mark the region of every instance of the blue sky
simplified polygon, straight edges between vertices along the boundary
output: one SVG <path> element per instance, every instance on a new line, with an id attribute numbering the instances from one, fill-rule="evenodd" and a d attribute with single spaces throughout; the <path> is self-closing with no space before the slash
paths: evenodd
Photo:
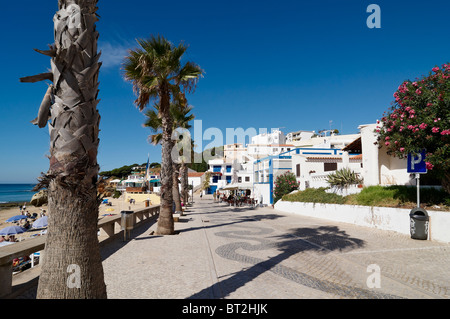
<path id="1" fill-rule="evenodd" d="M 225 133 L 226 128 L 280 128 L 286 133 L 291 131 L 328 129 L 330 124 L 344 134 L 357 133 L 359 124 L 374 123 L 389 108 L 393 94 L 402 81 L 427 74 L 432 67 L 448 62 L 450 49 L 448 14 L 450 7 L 448 0 L 417 1 L 413 0 L 381 0 L 251 1 L 148 1 L 99 0 L 99 12 L 101 18 L 97 25 L 100 35 L 103 65 L 100 72 L 100 103 L 98 108 L 102 117 L 98 160 L 102 171 L 134 163 L 145 163 L 149 153 L 151 162 L 160 160 L 160 148 L 146 143 L 149 130 L 142 127 L 145 118 L 133 105 L 134 97 L 131 85 L 122 79 L 120 65 L 127 49 L 135 47 L 135 39 L 161 34 L 177 45 L 181 40 L 190 45 L 185 58 L 199 64 L 206 72 L 195 93 L 188 96 L 197 120 L 202 120 L 203 129 L 216 126 Z M 2 62 L 0 124 L 0 182 L 35 182 L 37 177 L 48 169 L 49 137 L 48 128 L 40 129 L 29 122 L 35 118 L 46 87 L 46 83 L 24 84 L 19 82 L 20 77 L 46 72 L 50 65 L 49 58 L 34 52 L 33 48 L 46 49 L 53 41 L 53 16 L 57 8 L 57 0 L 36 1 L 5 2 L 2 6 L 1 30 L 3 46 L 0 55 Z M 371 2 L 381 7 L 381 29 L 367 28 L 367 8 Z M 203 140 L 203 147 L 211 141 Z"/>

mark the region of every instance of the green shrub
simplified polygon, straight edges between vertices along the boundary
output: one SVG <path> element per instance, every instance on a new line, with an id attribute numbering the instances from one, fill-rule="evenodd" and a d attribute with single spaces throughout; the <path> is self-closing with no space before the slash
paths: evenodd
<path id="1" fill-rule="evenodd" d="M 283 201 L 300 202 L 324 203 L 345 204 L 345 197 L 341 196 L 334 193 L 329 193 L 325 192 L 326 188 L 308 188 L 308 189 L 294 193 L 283 196 Z"/>
<path id="2" fill-rule="evenodd" d="M 287 172 L 277 177 L 275 183 L 275 187 L 273 192 L 274 198 L 274 203 L 275 203 L 279 200 L 285 195 L 290 193 L 293 191 L 298 189 L 299 184 L 296 180 L 296 179 L 295 175 L 291 172 Z"/>
<path id="3" fill-rule="evenodd" d="M 358 194 L 354 198 L 358 205 L 369 206 L 377 206 L 381 204 L 384 206 L 394 206 L 399 205 L 401 201 L 399 198 L 395 198 L 396 193 L 397 193 L 395 189 L 390 189 L 386 187 L 378 186 L 371 186 L 365 188 Z"/>
<path id="4" fill-rule="evenodd" d="M 348 168 L 343 168 L 335 172 L 328 175 L 327 180 L 327 181 L 331 186 L 335 186 L 343 188 L 352 185 L 356 185 L 361 183 L 362 181 L 358 174 Z"/>
<path id="5" fill-rule="evenodd" d="M 327 193 L 325 188 L 311 188 L 294 193 L 282 196 L 283 201 L 321 203 L 359 205 L 366 206 L 397 207 L 403 204 L 415 204 L 417 200 L 417 189 L 413 186 L 370 186 L 362 189 L 361 193 L 350 195 L 345 197 L 332 193 Z M 420 203 L 430 206 L 437 205 L 450 207 L 450 196 L 444 189 L 428 188 L 421 188 L 420 193 Z"/>

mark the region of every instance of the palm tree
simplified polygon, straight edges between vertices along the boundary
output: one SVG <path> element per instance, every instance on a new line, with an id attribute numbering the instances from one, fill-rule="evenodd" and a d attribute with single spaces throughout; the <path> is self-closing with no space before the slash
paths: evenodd
<path id="1" fill-rule="evenodd" d="M 42 128 L 49 122 L 50 140 L 50 166 L 48 172 L 40 177 L 37 188 L 48 188 L 49 225 L 44 255 L 37 293 L 37 298 L 66 298 L 70 299 L 87 298 L 107 298 L 97 233 L 98 229 L 98 211 L 100 202 L 97 196 L 97 179 L 99 168 L 97 161 L 99 124 L 100 116 L 97 110 L 98 76 L 101 65 L 97 51 L 97 41 L 99 36 L 95 24 L 98 20 L 97 13 L 97 0 L 58 0 L 59 11 L 54 16 L 55 43 L 47 51 L 35 50 L 51 58 L 51 72 L 33 76 L 21 78 L 21 82 L 51 81 L 39 110 L 38 117 L 32 122 Z"/>
<path id="2" fill-rule="evenodd" d="M 161 206 L 156 233 L 163 235 L 169 235 L 174 233 L 174 223 L 172 213 L 173 198 L 172 194 L 173 182 L 172 178 L 173 172 L 171 154 L 173 142 L 172 141 L 173 121 L 170 110 L 171 97 L 179 95 L 181 88 L 186 92 L 191 92 L 195 89 L 198 79 L 202 76 L 203 70 L 197 65 L 191 62 L 186 62 L 183 66 L 181 60 L 188 47 L 181 43 L 177 47 L 161 36 L 152 36 L 147 40 L 137 40 L 139 47 L 129 51 L 129 55 L 125 59 L 123 66 L 124 76 L 127 81 L 132 82 L 135 93 L 137 97 L 135 104 L 141 112 L 154 99 L 158 108 L 158 116 L 161 120 L 162 134 L 161 183 Z"/>
<path id="3" fill-rule="evenodd" d="M 196 117 L 192 114 L 188 114 L 192 111 L 192 107 L 187 105 L 187 101 L 184 96 L 184 94 L 178 94 L 182 97 L 176 99 L 175 103 L 172 103 L 170 108 L 173 119 L 173 130 L 176 130 L 180 128 L 185 129 L 190 129 L 191 125 L 188 123 Z M 186 170 L 186 161 L 181 157 L 182 163 L 173 162 L 173 199 L 175 203 L 175 210 L 180 212 L 182 211 L 181 200 L 183 197 L 183 202 L 188 203 L 183 196 L 185 196 L 186 182 L 183 175 Z M 150 142 L 155 145 L 161 143 L 162 137 L 162 133 L 159 132 L 162 127 L 162 121 L 158 116 L 159 106 L 155 104 L 154 109 L 149 109 L 145 114 L 147 118 L 144 124 L 144 127 L 149 127 L 154 134 L 150 135 L 149 138 Z M 178 187 L 180 174 L 182 178 L 181 189 L 181 195 Z M 184 139 L 184 134 L 179 137 Z"/>

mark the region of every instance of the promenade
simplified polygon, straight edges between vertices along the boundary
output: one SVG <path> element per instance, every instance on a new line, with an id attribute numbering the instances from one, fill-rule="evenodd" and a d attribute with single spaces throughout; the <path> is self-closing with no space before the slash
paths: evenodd
<path id="1" fill-rule="evenodd" d="M 196 196 L 194 206 L 189 208 L 175 225 L 178 234 L 171 236 L 156 236 L 151 233 L 156 229 L 156 223 L 149 223 L 132 231 L 132 239 L 125 242 L 119 238 L 102 249 L 103 261 L 108 298 L 117 299 L 301 299 L 309 298 L 322 299 L 388 299 L 395 298 L 446 299 L 450 297 L 450 244 L 416 240 L 397 233 L 280 212 L 271 208 L 231 207 L 223 203 L 214 203 L 212 197 L 207 196 L 202 199 Z"/>

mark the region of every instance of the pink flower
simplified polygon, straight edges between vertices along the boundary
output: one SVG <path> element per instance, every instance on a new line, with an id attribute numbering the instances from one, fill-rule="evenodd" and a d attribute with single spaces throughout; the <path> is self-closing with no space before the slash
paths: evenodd
<path id="1" fill-rule="evenodd" d="M 438 133 L 439 132 L 439 128 L 437 127 L 433 127 L 432 130 L 433 133 Z"/>
<path id="2" fill-rule="evenodd" d="M 387 141 L 391 138 L 388 136 L 386 136 L 385 139 Z"/>
<path id="3" fill-rule="evenodd" d="M 417 89 L 416 92 L 418 95 L 421 95 L 422 91 L 419 89 Z"/>
<path id="4" fill-rule="evenodd" d="M 423 123 L 419 125 L 419 128 L 423 130 L 427 127 L 427 124 Z"/>
<path id="5" fill-rule="evenodd" d="M 434 67 L 432 70 L 432 71 L 437 73 L 440 69 L 439 67 Z"/>
<path id="6" fill-rule="evenodd" d="M 403 148 L 402 146 L 399 150 L 401 150 L 399 151 L 403 153 L 405 150 L 404 146 Z"/>
<path id="7" fill-rule="evenodd" d="M 448 130 L 443 130 L 441 133 L 441 135 L 450 135 L 450 129 L 446 129 Z"/>
<path id="8" fill-rule="evenodd" d="M 385 142 L 385 145 L 388 146 L 390 145 L 390 142 Z"/>
<path id="9" fill-rule="evenodd" d="M 427 170 L 432 170 L 433 169 L 434 165 L 429 162 L 425 162 Z"/>

